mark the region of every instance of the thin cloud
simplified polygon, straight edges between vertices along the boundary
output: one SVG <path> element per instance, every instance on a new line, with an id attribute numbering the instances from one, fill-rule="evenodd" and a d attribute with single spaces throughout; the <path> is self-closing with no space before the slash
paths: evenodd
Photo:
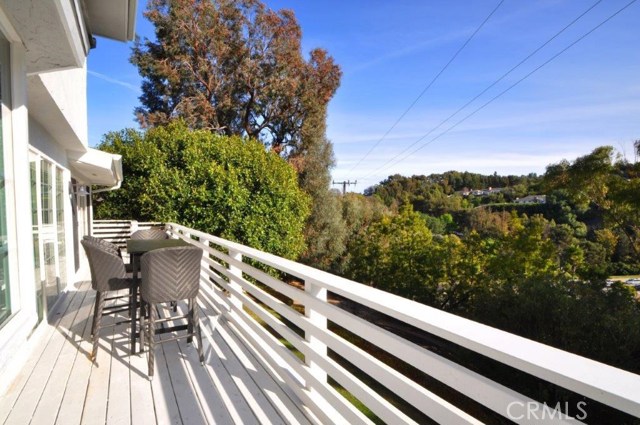
<path id="1" fill-rule="evenodd" d="M 329 134 L 329 138 L 333 143 L 335 145 L 362 144 L 364 145 L 375 142 L 379 138 L 383 131 L 380 132 L 363 134 L 355 132 L 348 132 L 342 133 L 338 132 Z M 389 136 L 385 139 L 389 141 L 396 140 L 400 140 L 402 141 L 411 140 L 419 137 L 423 134 L 416 130 L 416 131 Z"/>
<path id="2" fill-rule="evenodd" d="M 401 163 L 387 169 L 377 170 L 389 157 L 389 153 L 374 154 L 356 176 L 348 172 L 353 164 L 360 158 L 354 154 L 341 154 L 337 166 L 332 173 L 333 180 L 357 179 L 359 187 L 355 191 L 361 191 L 385 179 L 390 175 L 399 174 L 406 176 L 439 173 L 451 170 L 475 172 L 485 174 L 492 174 L 496 171 L 501 175 L 513 174 L 518 175 L 533 173 L 543 174 L 548 166 L 564 159 L 571 160 L 587 154 L 598 146 L 611 145 L 629 158 L 629 154 L 633 151 L 632 142 L 623 138 L 615 139 L 571 137 L 550 141 L 538 151 L 532 150 L 527 140 L 521 139 L 519 151 L 504 152 L 491 149 L 487 143 L 479 143 L 476 147 L 455 152 L 430 152 L 407 159 Z"/>
<path id="3" fill-rule="evenodd" d="M 401 48 L 395 46 L 387 52 L 360 63 L 345 70 L 345 73 L 352 75 L 380 64 L 386 62 L 408 56 L 431 48 L 440 46 L 466 38 L 475 29 L 475 23 L 463 29 L 446 33 L 435 37 L 431 37 L 405 46 Z M 539 4 L 534 4 L 526 6 L 516 11 L 511 11 L 503 15 L 498 14 L 491 20 L 483 31 L 485 35 L 495 35 L 495 28 L 501 28 L 505 23 L 513 21 L 540 11 L 549 8 L 554 2 L 543 3 Z M 415 39 L 420 40 L 420 36 L 417 33 Z"/>
<path id="4" fill-rule="evenodd" d="M 452 32 L 444 35 L 427 39 L 401 48 L 397 48 L 387 53 L 385 53 L 368 61 L 361 63 L 347 70 L 348 74 L 354 74 L 391 60 L 399 58 L 437 46 L 443 45 L 462 38 L 470 33 L 474 28 L 470 28 L 464 30 Z"/>
<path id="5" fill-rule="evenodd" d="M 118 85 L 132 91 L 136 93 L 140 93 L 140 87 L 133 84 L 128 83 L 111 77 L 107 75 L 90 70 L 86 71 L 90 75 L 112 84 Z"/>

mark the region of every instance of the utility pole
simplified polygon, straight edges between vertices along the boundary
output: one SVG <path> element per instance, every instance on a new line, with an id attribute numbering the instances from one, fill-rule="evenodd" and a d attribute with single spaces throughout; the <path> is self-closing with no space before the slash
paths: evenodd
<path id="1" fill-rule="evenodd" d="M 349 180 L 345 181 L 339 182 L 332 181 L 332 184 L 335 185 L 342 185 L 343 188 L 342 191 L 343 196 L 346 192 L 346 187 L 349 185 L 353 185 L 355 186 L 357 184 L 357 180 L 353 182 L 352 182 Z"/>

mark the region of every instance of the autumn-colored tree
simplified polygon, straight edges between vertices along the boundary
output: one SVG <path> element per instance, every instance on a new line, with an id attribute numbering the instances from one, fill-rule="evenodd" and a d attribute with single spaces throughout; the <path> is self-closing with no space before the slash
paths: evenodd
<path id="1" fill-rule="evenodd" d="M 145 15 L 154 25 L 156 40 L 137 40 L 130 59 L 143 77 L 141 101 L 142 105 L 136 109 L 137 118 L 144 127 L 165 124 L 177 116 L 183 118 L 190 127 L 210 129 L 230 135 L 245 135 L 258 139 L 276 151 L 290 155 L 300 149 L 303 143 L 301 132 L 310 108 L 327 104 L 339 86 L 341 71 L 330 56 L 322 49 L 311 50 L 309 61 L 303 59 L 301 48 L 301 29 L 292 10 L 273 11 L 267 8 L 258 0 L 150 0 Z"/>

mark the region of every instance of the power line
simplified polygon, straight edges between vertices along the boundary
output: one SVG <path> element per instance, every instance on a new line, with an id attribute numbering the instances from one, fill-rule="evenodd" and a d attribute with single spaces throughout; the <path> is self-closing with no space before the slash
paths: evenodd
<path id="1" fill-rule="evenodd" d="M 397 125 L 416 104 L 420 99 L 430 88 L 469 43 L 505 1 L 501 0 L 498 4 L 476 29 L 436 75 L 393 124 L 383 135 L 369 150 L 350 170 L 349 173 L 353 172 L 375 149 L 390 133 Z"/>
<path id="2" fill-rule="evenodd" d="M 504 90 L 451 126 L 437 136 L 430 140 L 392 164 L 388 167 L 383 166 L 377 169 L 373 172 L 366 175 L 363 179 L 368 177 L 377 172 L 390 167 L 404 160 L 432 143 L 449 132 L 472 116 L 515 87 L 530 76 L 551 62 L 605 24 L 638 0 L 632 0 L 624 6 L 611 15 L 587 32 L 556 54 L 524 76 Z M 422 140 L 432 132 L 430 132 L 418 139 L 418 141 Z M 384 165 L 389 164 L 390 161 L 394 161 L 399 155 L 398 155 Z M 417 142 L 414 142 L 411 146 L 415 145 Z"/>
<path id="3" fill-rule="evenodd" d="M 542 44 L 506 72 L 496 80 L 472 98 L 450 115 L 414 142 L 405 148 L 398 154 L 388 160 L 381 166 L 364 177 L 364 179 L 379 171 L 387 168 L 386 166 L 391 163 L 396 164 L 395 160 L 434 132 L 458 114 L 468 106 L 496 85 L 518 68 L 533 56 L 545 47 L 593 9 L 603 1 L 599 0 L 592 5 Z"/>

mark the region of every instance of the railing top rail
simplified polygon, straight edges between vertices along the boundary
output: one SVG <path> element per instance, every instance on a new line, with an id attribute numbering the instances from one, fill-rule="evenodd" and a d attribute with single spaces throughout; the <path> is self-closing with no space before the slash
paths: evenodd
<path id="1" fill-rule="evenodd" d="M 271 254 L 173 223 L 168 223 L 168 227 L 191 234 L 305 280 L 309 280 L 333 292 L 471 350 L 603 403 L 630 414 L 640 417 L 640 376 L 611 366 L 472 321 L 332 274 Z"/>

